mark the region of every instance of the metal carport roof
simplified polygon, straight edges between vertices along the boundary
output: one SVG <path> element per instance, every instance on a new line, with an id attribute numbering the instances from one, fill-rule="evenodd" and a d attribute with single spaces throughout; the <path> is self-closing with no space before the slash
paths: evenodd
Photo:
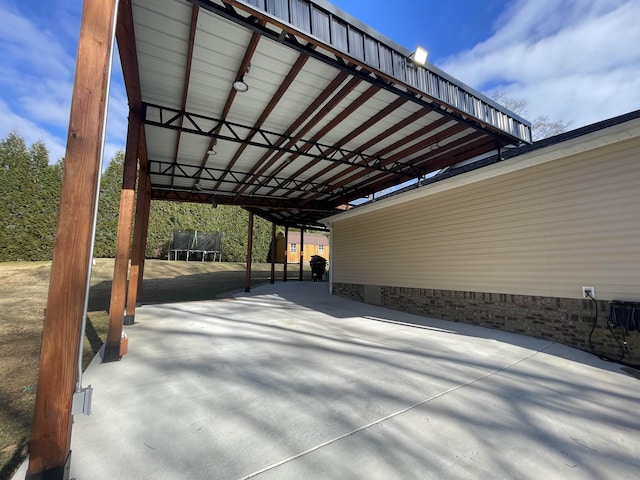
<path id="1" fill-rule="evenodd" d="M 146 233 L 151 198 L 238 205 L 283 226 L 314 226 L 352 200 L 505 145 L 531 141 L 529 124 L 433 67 L 416 67 L 407 52 L 327 3 L 302 0 L 239 1 L 131 0 L 84 0 L 56 235 L 45 316 L 27 478 L 68 478 L 73 413 L 85 412 L 91 389 L 82 387 L 79 361 L 88 294 L 95 217 L 103 147 L 112 41 L 116 33 L 130 109 L 107 336 L 103 353 L 104 363 L 120 360 L 123 323 L 132 324 L 143 272 Z M 253 218 L 250 214 L 248 231 L 246 291 L 250 288 L 251 245 Z M 249 90 L 239 93 L 232 85 L 244 79 Z M 136 220 L 130 247 L 134 200 Z"/>
<path id="2" fill-rule="evenodd" d="M 429 64 L 420 67 L 412 61 L 412 54 L 328 3 L 320 0 L 185 1 L 131 0 L 131 8 L 120 8 L 118 39 L 130 108 L 140 110 L 153 199 L 240 205 L 280 225 L 320 225 L 319 219 L 346 207 L 349 202 L 505 145 L 531 142 L 529 123 Z M 243 79 L 249 89 L 239 93 L 232 84 Z"/>

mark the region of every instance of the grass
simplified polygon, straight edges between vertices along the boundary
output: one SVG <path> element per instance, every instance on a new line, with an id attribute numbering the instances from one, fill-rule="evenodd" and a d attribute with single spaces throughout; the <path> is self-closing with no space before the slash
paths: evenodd
<path id="1" fill-rule="evenodd" d="M 0 264 L 0 479 L 9 478 L 27 455 L 36 390 L 41 337 L 49 282 L 50 262 L 10 262 Z M 226 293 L 243 289 L 245 280 L 245 265 L 241 263 L 187 262 L 180 261 L 146 260 L 143 289 L 140 299 L 142 303 L 165 303 L 213 299 Z M 92 271 L 89 305 L 89 320 L 84 341 L 83 361 L 86 368 L 106 338 L 113 263 L 113 259 L 98 259 Z M 252 286 L 269 281 L 270 264 L 253 264 L 252 269 Z M 289 279 L 297 279 L 297 266 L 289 265 Z M 277 278 L 281 278 L 282 267 L 278 265 Z"/>

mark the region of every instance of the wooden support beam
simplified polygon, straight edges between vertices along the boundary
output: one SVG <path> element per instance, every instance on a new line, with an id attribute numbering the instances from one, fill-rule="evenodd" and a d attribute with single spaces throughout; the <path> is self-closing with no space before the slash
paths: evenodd
<path id="1" fill-rule="evenodd" d="M 145 262 L 145 257 L 144 252 L 146 252 L 148 228 L 150 211 L 151 191 L 151 184 L 149 175 L 145 133 L 144 127 L 142 127 L 139 145 L 140 150 L 138 154 L 139 158 L 140 167 L 148 173 L 144 177 L 144 206 L 142 222 L 143 230 L 141 236 L 142 242 L 141 249 L 142 255 L 140 259 L 138 279 L 137 293 L 135 296 L 136 302 L 141 297 L 143 286 L 143 278 Z M 139 191 L 142 187 L 142 184 L 139 185 Z"/>
<path id="2" fill-rule="evenodd" d="M 248 230 L 247 253 L 245 283 L 245 292 L 250 292 L 251 286 L 251 276 L 252 254 L 253 232 L 254 216 L 253 212 L 249 210 Z"/>
<path id="3" fill-rule="evenodd" d="M 140 282 L 144 263 L 145 256 L 146 240 L 145 227 L 148 222 L 148 214 L 150 199 L 150 190 L 148 187 L 148 173 L 146 163 L 141 162 L 138 174 L 138 190 L 136 202 L 136 211 L 132 255 L 127 294 L 126 313 L 124 321 L 125 324 L 135 324 L 135 309 L 138 298 Z"/>
<path id="4" fill-rule="evenodd" d="M 287 283 L 288 277 L 288 259 L 289 245 L 288 241 L 289 235 L 289 227 L 285 225 L 285 245 L 284 264 L 283 281 Z"/>
<path id="5" fill-rule="evenodd" d="M 271 245 L 272 245 L 271 252 L 271 268 L 270 283 L 273 284 L 275 283 L 275 266 L 277 254 L 277 247 L 276 228 L 276 224 L 272 222 L 272 227 L 271 238 L 272 236 Z"/>
<path id="6" fill-rule="evenodd" d="M 303 281 L 303 274 L 304 252 L 304 228 L 300 228 L 300 246 L 299 273 L 299 281 Z"/>
<path id="7" fill-rule="evenodd" d="M 139 110 L 141 105 L 141 90 L 138 63 L 138 58 L 135 39 L 131 0 L 119 0 L 118 9 L 118 21 L 116 31 L 116 37 L 125 86 L 130 110 Z"/>
<path id="8" fill-rule="evenodd" d="M 42 339 L 38 381 L 32 429 L 27 479 L 63 479 L 68 477 L 72 423 L 71 405 L 77 378 L 77 362 L 81 339 L 81 324 L 89 265 L 95 202 L 100 169 L 110 60 L 113 40 L 113 29 L 116 1 L 85 0 L 82 16 L 63 175 L 60 203 Z"/>
<path id="9" fill-rule="evenodd" d="M 140 114 L 135 111 L 130 111 L 123 175 L 118 221 L 114 270 L 111 292 L 108 329 L 103 358 L 104 362 L 118 361 L 121 357 L 120 352 L 120 347 L 126 299 L 132 224 L 135 199 L 135 190 L 137 171 L 138 144 L 140 137 Z"/>
<path id="10" fill-rule="evenodd" d="M 143 289 L 143 279 L 145 260 L 144 252 L 146 252 L 150 211 L 151 191 L 150 179 L 147 174 L 145 189 L 145 197 L 144 210 L 142 239 L 143 243 L 141 248 L 143 255 L 141 258 L 138 282 L 137 299 L 141 297 Z"/>

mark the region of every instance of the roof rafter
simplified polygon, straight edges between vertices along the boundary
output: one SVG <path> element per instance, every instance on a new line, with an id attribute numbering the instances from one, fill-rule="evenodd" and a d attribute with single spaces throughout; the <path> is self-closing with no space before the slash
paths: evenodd
<path id="1" fill-rule="evenodd" d="M 434 156 L 433 154 L 425 154 L 413 159 L 416 163 L 424 172 L 429 173 L 459 161 L 455 159 L 464 153 L 471 152 L 473 148 L 479 145 L 484 145 L 493 141 L 477 132 L 451 142 L 444 148 Z M 397 178 L 391 180 L 388 176 L 382 175 L 372 175 L 364 182 L 354 184 L 349 187 L 342 185 L 340 190 L 335 192 L 332 198 L 334 202 L 343 202 L 345 197 L 345 190 L 349 190 L 355 194 L 348 197 L 349 201 L 361 197 L 360 193 L 365 191 L 369 194 L 375 193 L 395 185 L 398 183 Z M 418 177 L 412 176 L 408 176 L 401 181 L 407 181 Z M 469 153 L 473 156 L 477 153 Z M 470 158 L 469 155 L 463 158 Z"/>
<path id="2" fill-rule="evenodd" d="M 385 118 L 391 113 L 407 102 L 406 99 L 398 98 L 370 118 L 333 145 L 330 149 L 324 151 L 321 155 L 330 155 L 337 150 L 343 145 L 354 139 Z M 323 176 L 337 166 L 334 164 L 329 164 L 329 165 L 309 178 L 308 181 L 313 181 Z"/>
<path id="3" fill-rule="evenodd" d="M 340 72 L 334 79 L 316 99 L 290 126 L 287 131 L 298 131 L 289 140 L 285 148 L 290 148 L 303 138 L 305 134 L 314 127 L 335 108 L 336 105 L 350 93 L 362 80 L 355 78 L 349 79 L 346 84 L 338 90 L 337 89 L 347 77 Z M 271 167 L 277 160 L 281 158 L 284 152 L 279 151 L 268 153 L 256 163 L 256 167 L 259 167 L 254 175 L 259 175 Z M 318 107 L 324 104 L 320 110 L 309 120 L 309 115 L 318 109 L 313 107 L 317 104 Z M 236 192 L 239 194 L 243 193 L 244 189 L 243 187 Z M 265 163 L 265 161 L 272 153 L 274 155 Z M 283 136 L 283 144 L 287 139 Z M 261 162 L 265 164 L 260 167 Z M 308 152 L 301 152 L 302 155 Z"/>
<path id="4" fill-rule="evenodd" d="M 135 40 L 134 25 L 132 11 L 131 0 L 120 0 L 118 7 L 118 20 L 116 28 L 116 37 L 125 86 L 130 110 L 140 110 L 142 101 L 141 96 L 141 86 L 139 73 L 138 54 Z"/>
<path id="5" fill-rule="evenodd" d="M 345 175 L 357 171 L 359 167 L 365 166 L 359 163 L 335 175 L 326 181 L 325 183 L 334 184 L 337 189 L 353 181 L 354 176 L 338 181 Z M 435 130 L 449 121 L 446 117 L 442 117 L 437 120 L 421 128 L 419 131 L 415 132 L 414 137 L 419 137 L 424 135 L 428 135 Z M 399 148 L 406 143 L 406 139 L 401 139 L 378 151 L 375 155 L 384 155 L 393 151 Z M 415 116 L 419 118 L 427 113 L 423 111 L 419 111 L 399 122 L 388 130 L 393 133 L 408 124 L 407 120 Z M 386 164 L 398 161 L 403 157 L 403 150 L 388 158 Z M 389 135 L 385 134 L 375 138 L 365 144 L 367 148 L 379 142 Z M 308 199 L 311 200 L 318 197 L 313 195 Z M 432 143 L 435 143 L 439 140 L 435 139 Z M 422 173 L 418 172 L 416 176 L 418 176 Z M 356 178 L 361 174 L 355 174 Z"/>
<path id="6" fill-rule="evenodd" d="M 376 86 L 371 86 L 353 102 L 337 115 L 314 135 L 308 142 L 301 146 L 301 150 L 307 152 L 318 141 L 375 95 L 380 89 Z M 312 167 L 321 160 L 317 157 L 306 164 L 290 175 L 290 178 L 296 178 L 303 172 Z M 288 158 L 288 163 L 293 162 L 300 155 L 294 154 Z M 277 174 L 288 165 L 283 163 L 274 173 Z M 331 151 L 331 148 L 324 151 Z M 261 188 L 258 185 L 256 189 Z"/>
<path id="7" fill-rule="evenodd" d="M 309 58 L 307 55 L 299 54 L 295 62 L 288 72 L 278 89 L 272 97 L 256 122 L 255 122 L 251 131 L 245 139 L 245 143 L 241 144 L 227 166 L 227 169 L 232 169 L 237 161 L 248 146 L 247 141 L 251 141 L 257 132 L 272 112 L 275 107 L 287 91 L 306 63 Z M 219 188 L 219 183 L 215 188 Z"/>
<path id="8" fill-rule="evenodd" d="M 433 135 L 422 141 L 408 147 L 383 160 L 384 166 L 386 166 L 393 162 L 397 162 L 401 159 L 413 153 L 418 149 L 422 149 L 430 145 L 436 145 L 441 141 L 466 129 L 466 125 L 454 124 L 454 125 Z M 345 178 L 336 184 L 336 186 L 343 186 L 360 179 L 358 173 Z M 421 175 L 410 175 L 400 178 L 400 182 L 408 180 L 412 178 L 417 178 L 427 173 L 424 169 L 420 169 Z M 443 118 L 438 122 L 433 123 L 441 123 L 430 130 L 432 131 L 444 124 L 448 123 L 446 119 Z M 399 146 L 402 140 L 382 150 L 380 152 Z M 363 187 L 356 184 L 356 188 L 361 188 Z M 365 183 L 369 183 L 371 179 L 367 179 Z M 425 132 L 423 128 L 421 132 Z M 427 152 L 426 156 L 430 155 Z"/>
<path id="9" fill-rule="evenodd" d="M 235 80 L 237 81 L 241 80 L 248 69 L 252 58 L 254 55 L 261 37 L 258 33 L 253 33 L 239 67 L 236 73 Z M 236 97 L 237 91 L 232 87 L 229 92 L 222 111 L 221 119 L 225 120 L 229 112 Z M 214 135 L 210 141 L 201 161 L 201 168 L 204 168 L 208 159 L 208 152 L 213 149 L 217 141 L 217 137 Z M 216 128 L 215 133 L 218 133 L 223 126 L 222 121 Z M 230 5 L 229 8 L 233 8 Z M 260 22 L 264 22 L 261 19 Z"/>
<path id="10" fill-rule="evenodd" d="M 188 94 L 192 65 L 194 46 L 194 41 L 197 28 L 197 21 L 200 8 L 196 4 L 192 8 L 188 46 L 187 59 L 185 69 L 184 81 L 182 87 L 183 94 L 182 92 L 181 108 L 186 110 L 186 105 Z M 173 158 L 174 163 L 177 163 L 178 159 L 178 155 L 182 130 L 180 128 L 177 132 L 177 136 Z M 174 179 L 172 178 L 171 182 L 173 183 Z M 179 122 L 182 122 L 182 117 Z"/>
<path id="11" fill-rule="evenodd" d="M 415 67 L 409 52 L 323 0 L 192 0 L 155 3 L 144 0 L 120 0 L 129 7 L 130 30 L 121 48 L 130 59 L 131 46 L 137 47 L 136 62 L 126 66 L 128 95 L 138 95 L 140 112 L 147 141 L 152 190 L 180 191 L 180 201 L 205 201 L 213 195 L 224 196 L 224 203 L 249 204 L 259 216 L 282 219 L 292 225 L 301 208 L 317 207 L 304 213 L 316 226 L 324 213 L 370 193 L 371 189 L 401 184 L 405 179 L 420 178 L 429 171 L 514 142 L 523 135 L 528 123 L 435 67 Z M 243 78 L 251 64 L 250 92 L 238 94 L 230 83 Z M 130 72 L 139 73 L 138 83 Z M 287 200 L 277 206 L 274 200 Z"/>

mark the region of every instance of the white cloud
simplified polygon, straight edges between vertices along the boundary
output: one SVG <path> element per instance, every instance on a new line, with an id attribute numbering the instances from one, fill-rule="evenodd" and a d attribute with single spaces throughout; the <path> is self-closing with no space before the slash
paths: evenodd
<path id="1" fill-rule="evenodd" d="M 471 49 L 446 60 L 441 68 L 487 94 L 498 88 L 511 96 L 525 99 L 528 103 L 530 120 L 539 115 L 547 115 L 552 119 L 567 121 L 574 128 L 640 108 L 639 80 L 640 76 L 640 28 L 636 25 L 640 15 L 640 3 L 635 0 L 597 0 L 588 2 L 577 0 L 521 0 L 512 4 L 496 22 L 494 33 L 490 38 Z"/>
<path id="2" fill-rule="evenodd" d="M 10 133 L 14 131 L 22 137 L 28 145 L 40 140 L 44 142 L 49 153 L 50 163 L 55 163 L 64 156 L 65 150 L 65 142 L 33 122 L 13 112 L 10 107 L 0 98 L 0 111 L 2 111 L 2 115 L 0 115 L 0 138 L 4 139 Z"/>
<path id="3" fill-rule="evenodd" d="M 1 5 L 0 10 L 0 23 L 5 26 L 0 31 L 0 88 L 3 94 L 0 98 L 3 114 L 0 120 L 0 135 L 3 139 L 10 131 L 15 131 L 29 143 L 39 140 L 44 141 L 50 153 L 50 159 L 53 163 L 64 156 L 73 76 L 75 59 L 66 49 L 60 38 L 62 33 L 54 30 L 58 25 L 55 17 L 48 17 L 45 24 L 36 24 L 37 12 L 25 15 L 7 5 Z"/>
<path id="4" fill-rule="evenodd" d="M 24 69 L 56 77 L 68 77 L 74 68 L 74 57 L 67 52 L 55 33 L 50 30 L 40 28 L 28 18 L 5 7 L 0 7 L 0 24 L 5 25 L 0 31 L 0 43 L 3 52 L 1 57 L 5 63 L 18 64 Z"/>
<path id="5" fill-rule="evenodd" d="M 71 81 L 63 81 L 51 79 L 44 79 L 40 84 L 36 85 L 30 91 L 22 93 L 19 98 L 20 104 L 26 114 L 31 118 L 40 122 L 59 127 L 64 127 L 68 124 L 70 109 L 70 103 L 73 85 Z"/>
<path id="6" fill-rule="evenodd" d="M 9 5 L 0 5 L 0 23 L 12 27 L 0 29 L 0 104 L 3 115 L 0 119 L 0 138 L 4 138 L 10 131 L 15 131 L 29 143 L 42 139 L 51 153 L 49 159 L 53 162 L 64 156 L 70 111 L 81 3 L 52 0 L 55 4 L 47 12 L 29 11 L 29 5 L 13 8 Z M 126 142 L 128 106 L 117 55 L 114 62 L 105 148 L 106 164 L 119 149 L 123 149 Z"/>

